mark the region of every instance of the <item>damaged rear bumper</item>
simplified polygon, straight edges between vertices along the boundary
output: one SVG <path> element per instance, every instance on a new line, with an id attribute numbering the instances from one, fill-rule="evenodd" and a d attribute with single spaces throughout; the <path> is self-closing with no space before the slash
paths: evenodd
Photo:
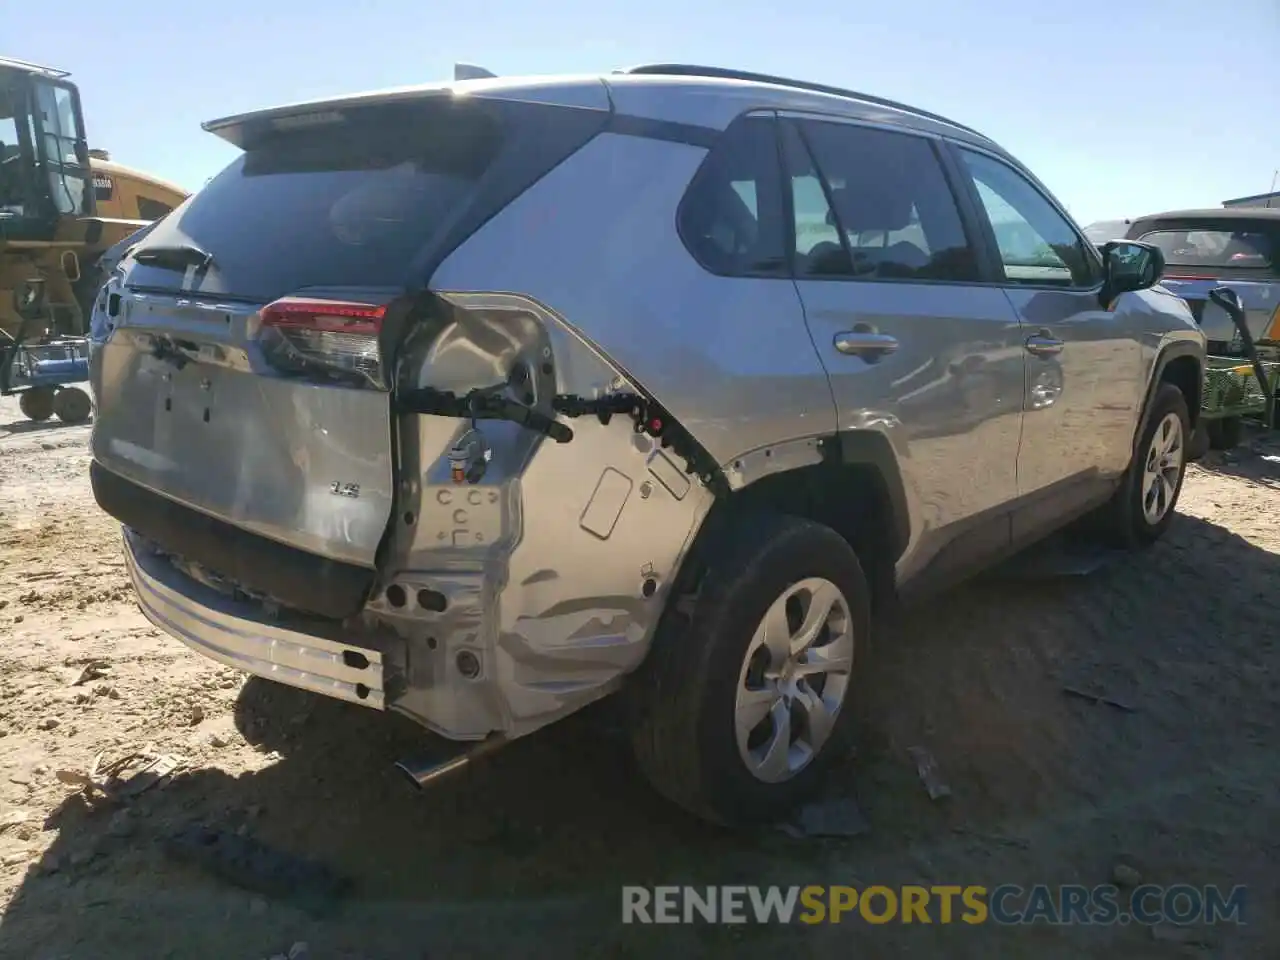
<path id="1" fill-rule="evenodd" d="M 98 505 L 125 525 L 129 569 L 145 614 L 162 629 L 211 658 L 268 679 L 403 715 L 451 740 L 475 742 L 524 736 L 615 691 L 646 655 L 682 563 L 716 495 L 678 443 L 646 433 L 632 416 L 573 415 L 572 443 L 554 441 L 521 423 L 407 410 L 396 417 L 398 491 L 375 571 L 272 541 L 225 518 L 170 500 L 96 462 L 91 470 Z M 481 368 L 504 371 L 538 395 L 591 399 L 635 394 L 638 388 L 540 306 L 507 294 L 460 295 L 449 334 L 432 334 L 406 396 L 429 389 L 438 394 L 493 376 Z M 455 475 L 454 451 L 474 436 L 483 437 L 483 469 Z M 519 361 L 524 379 L 511 372 Z"/>
<path id="2" fill-rule="evenodd" d="M 150 551 L 137 535 L 126 528 L 124 532 L 125 561 L 142 611 L 152 623 L 208 658 L 268 679 L 376 709 L 386 709 L 381 652 L 273 624 L 263 617 L 261 605 L 237 601 L 201 584 L 179 571 L 167 557 Z"/>

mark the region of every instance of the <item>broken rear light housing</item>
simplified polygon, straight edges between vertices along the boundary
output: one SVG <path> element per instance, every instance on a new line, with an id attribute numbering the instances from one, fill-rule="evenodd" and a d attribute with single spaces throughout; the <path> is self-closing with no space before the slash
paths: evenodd
<path id="1" fill-rule="evenodd" d="M 286 373 L 347 381 L 355 384 L 384 388 L 385 383 L 380 341 L 383 324 L 390 305 L 298 297 L 284 297 L 265 306 L 260 313 L 263 332 L 261 344 L 266 358 L 274 367 Z"/>

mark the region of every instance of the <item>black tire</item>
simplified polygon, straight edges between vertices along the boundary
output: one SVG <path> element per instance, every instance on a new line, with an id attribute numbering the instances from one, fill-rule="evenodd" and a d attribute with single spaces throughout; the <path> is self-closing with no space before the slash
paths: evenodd
<path id="1" fill-rule="evenodd" d="M 41 422 L 49 419 L 54 413 L 55 392 L 52 388 L 44 387 L 37 387 L 22 392 L 19 396 L 19 407 L 24 416 L 33 421 Z"/>
<path id="2" fill-rule="evenodd" d="M 831 765 L 850 756 L 850 740 L 862 702 L 858 689 L 870 631 L 869 589 L 861 564 L 849 544 L 832 529 L 802 518 L 771 514 L 754 514 L 735 519 L 730 530 L 701 552 L 700 579 L 694 596 L 673 597 L 655 638 L 653 648 L 630 685 L 631 735 L 639 767 L 660 793 L 703 819 L 726 826 L 773 821 L 811 794 Z M 836 714 L 832 733 L 807 765 L 789 779 L 769 784 L 754 777 L 740 756 L 735 731 L 735 701 L 741 671 L 753 634 L 771 604 L 793 585 L 808 577 L 824 577 L 843 593 L 854 639 L 852 668 L 843 704 Z"/>
<path id="3" fill-rule="evenodd" d="M 1130 466 L 1111 501 L 1100 511 L 1096 519 L 1103 538 L 1113 546 L 1128 549 L 1142 548 L 1153 543 L 1162 536 L 1172 522 L 1185 474 L 1187 459 L 1193 439 L 1185 397 L 1177 387 L 1167 383 L 1160 386 L 1149 408 Z M 1146 463 L 1157 430 L 1169 414 L 1177 416 L 1181 426 L 1182 462 L 1167 508 L 1156 523 L 1151 523 L 1143 509 L 1143 480 Z"/>
<path id="4" fill-rule="evenodd" d="M 53 409 L 58 418 L 67 424 L 76 424 L 85 422 L 90 416 L 92 407 L 89 395 L 82 389 L 75 387 L 65 387 L 57 392 L 53 399 Z"/>
<path id="5" fill-rule="evenodd" d="M 1239 445 L 1243 436 L 1243 419 L 1238 416 L 1210 420 L 1207 424 L 1209 443 L 1211 449 L 1220 450 L 1232 449 Z"/>

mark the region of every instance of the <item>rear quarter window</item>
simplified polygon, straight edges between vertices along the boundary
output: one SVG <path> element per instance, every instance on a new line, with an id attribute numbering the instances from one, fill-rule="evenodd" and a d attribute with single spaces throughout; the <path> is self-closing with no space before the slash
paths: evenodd
<path id="1" fill-rule="evenodd" d="M 787 265 L 780 166 L 774 120 L 766 117 L 749 116 L 736 120 L 722 135 L 703 162 L 680 205 L 677 228 L 686 247 L 703 268 L 721 276 L 786 276 Z"/>

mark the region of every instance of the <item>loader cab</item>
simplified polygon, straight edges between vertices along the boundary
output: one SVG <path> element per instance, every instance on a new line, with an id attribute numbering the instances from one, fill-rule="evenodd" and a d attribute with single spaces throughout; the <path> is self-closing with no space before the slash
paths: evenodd
<path id="1" fill-rule="evenodd" d="M 92 175 L 78 90 L 63 72 L 0 57 L 0 241 L 48 241 L 55 238 L 60 221 L 94 215 L 95 209 Z"/>

